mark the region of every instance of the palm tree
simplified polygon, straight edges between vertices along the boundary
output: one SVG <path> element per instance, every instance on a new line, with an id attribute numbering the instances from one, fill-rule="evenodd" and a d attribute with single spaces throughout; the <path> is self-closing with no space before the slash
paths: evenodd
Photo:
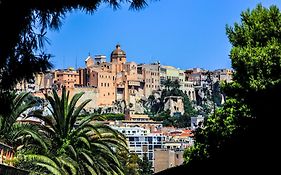
<path id="1" fill-rule="evenodd" d="M 164 81 L 164 85 L 166 90 L 170 90 L 171 86 L 172 88 L 172 83 L 174 83 L 170 80 L 172 79 L 168 79 Z"/>
<path id="2" fill-rule="evenodd" d="M 49 102 L 51 107 L 49 109 L 52 115 L 49 116 L 35 115 L 45 123 L 44 131 L 52 142 L 48 155 L 32 155 L 34 154 L 23 156 L 26 161 L 31 160 L 36 166 L 42 167 L 41 171 L 56 174 L 116 174 L 123 174 L 123 169 L 116 155 L 116 152 L 122 150 L 122 151 L 127 150 L 126 139 L 122 134 L 100 123 L 92 122 L 93 116 L 89 116 L 82 119 L 79 118 L 80 113 L 90 100 L 86 100 L 76 107 L 77 102 L 84 93 L 75 94 L 71 100 L 69 98 L 69 93 L 63 87 L 61 97 L 58 96 L 57 92 L 53 89 L 53 96 L 46 95 L 46 98 Z"/>
<path id="3" fill-rule="evenodd" d="M 25 112 L 33 107 L 35 102 L 33 98 L 29 98 L 30 94 L 25 92 L 17 95 L 13 92 L 7 92 L 8 101 L 10 101 L 9 109 L 4 113 L 0 113 L 0 142 L 4 143 L 13 147 L 15 150 L 19 148 L 24 149 L 31 151 L 33 151 L 28 148 L 33 148 L 33 149 L 37 148 L 39 151 L 39 146 L 41 152 L 47 150 L 47 145 L 42 134 L 38 132 L 40 127 L 39 125 L 29 123 L 17 122 L 17 119 Z"/>

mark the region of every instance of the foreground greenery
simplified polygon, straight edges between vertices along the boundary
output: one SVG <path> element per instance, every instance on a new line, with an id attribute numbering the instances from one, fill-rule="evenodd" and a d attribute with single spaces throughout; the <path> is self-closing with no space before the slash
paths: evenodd
<path id="1" fill-rule="evenodd" d="M 6 98 L 11 98 L 11 102 L 8 108 L 11 108 L 5 113 L 0 115 L 0 142 L 8 145 L 12 146 L 14 150 L 20 149 L 27 150 L 31 148 L 34 150 L 40 150 L 43 152 L 47 150 L 47 144 L 43 135 L 38 132 L 40 130 L 41 126 L 32 123 L 24 122 L 18 122 L 17 119 L 26 115 L 26 111 L 32 108 L 36 103 L 35 99 L 31 97 L 29 93 L 21 93 L 17 95 L 14 91 L 6 94 Z"/>
<path id="2" fill-rule="evenodd" d="M 274 156 L 279 150 L 276 145 L 276 139 L 279 138 L 277 128 L 280 123 L 278 118 L 280 105 L 276 100 L 281 98 L 281 34 L 281 12 L 276 6 L 272 6 L 268 9 L 259 4 L 255 9 L 246 11 L 241 14 L 241 23 L 235 23 L 234 27 L 228 26 L 226 29 L 228 37 L 233 47 L 230 54 L 232 66 L 235 71 L 233 79 L 233 83 L 225 85 L 223 89 L 227 96 L 226 104 L 205 122 L 205 127 L 198 129 L 195 133 L 195 145 L 185 152 L 185 160 L 190 170 L 194 170 L 199 167 L 205 167 L 205 169 L 199 169 L 197 173 L 209 172 L 210 173 L 227 173 L 230 169 L 232 173 L 259 172 L 263 171 L 267 174 L 274 172 L 278 167 L 274 161 Z"/>
<path id="3" fill-rule="evenodd" d="M 55 174 L 59 175 L 72 174 L 124 174 L 124 168 L 122 163 L 120 162 L 121 158 L 118 152 L 128 152 L 126 142 L 126 138 L 120 133 L 102 124 L 92 121 L 95 116 L 86 116 L 80 117 L 81 111 L 90 100 L 86 100 L 78 105 L 77 104 L 83 93 L 75 94 L 71 100 L 68 92 L 63 88 L 61 98 L 54 89 L 52 96 L 46 95 L 46 98 L 50 104 L 49 110 L 52 115 L 45 116 L 38 110 L 29 112 L 22 115 L 27 109 L 31 109 L 35 104 L 32 100 L 28 99 L 29 93 L 23 93 L 16 95 L 11 106 L 13 112 L 4 116 L 0 116 L 0 129 L 1 134 L 0 141 L 13 147 L 16 152 L 15 162 L 17 167 L 31 172 L 31 174 Z M 20 115 L 25 119 L 31 116 L 41 120 L 44 124 L 25 122 L 18 122 L 16 121 Z"/>

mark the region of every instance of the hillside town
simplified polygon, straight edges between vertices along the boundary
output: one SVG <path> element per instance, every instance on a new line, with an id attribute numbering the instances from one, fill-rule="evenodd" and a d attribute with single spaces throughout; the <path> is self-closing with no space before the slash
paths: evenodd
<path id="1" fill-rule="evenodd" d="M 192 131 L 203 124 L 204 118 L 211 114 L 214 107 L 224 103 L 224 95 L 219 93 L 218 100 L 214 100 L 215 94 L 214 85 L 226 82 L 231 82 L 233 71 L 230 69 L 219 69 L 212 71 L 196 68 L 183 70 L 169 65 L 161 65 L 160 62 L 145 64 L 138 64 L 134 62 L 127 62 L 126 53 L 118 43 L 115 49 L 111 52 L 110 61 L 108 61 L 105 55 L 88 56 L 85 60 L 85 67 L 76 69 L 72 68 L 64 69 L 51 70 L 46 73 L 36 74 L 33 81 L 23 81 L 16 86 L 16 90 L 20 92 L 31 92 L 34 96 L 44 99 L 44 94 L 51 93 L 52 89 L 56 89 L 59 93 L 64 87 L 69 93 L 71 98 L 75 93 L 83 92 L 84 94 L 78 104 L 88 99 L 92 100 L 85 107 L 85 112 L 90 113 L 97 113 L 101 115 L 113 114 L 124 114 L 121 118 L 110 118 L 100 121 L 105 124 L 118 131 L 126 136 L 130 152 L 137 154 L 142 160 L 145 155 L 151 163 L 152 170 L 156 173 L 166 169 L 183 164 L 183 154 L 184 150 L 193 144 L 193 135 Z M 188 124 L 182 125 L 178 125 L 173 122 L 169 123 L 160 117 L 166 112 L 168 112 L 168 120 L 172 119 L 176 121 L 182 116 L 186 115 L 188 117 L 182 120 Z M 185 111 L 186 105 L 183 98 L 186 97 L 191 105 L 193 112 L 189 111 Z M 48 115 L 48 103 L 41 106 Z M 209 111 L 203 112 L 209 107 Z M 164 93 L 168 94 L 163 98 Z"/>
<path id="2" fill-rule="evenodd" d="M 275 0 L 260 2 L 256 0 L 239 2 L 233 0 L 217 3 L 206 1 L 152 1 L 145 0 L 29 1 L 0 0 L 0 108 L 0 175 L 152 175 L 251 174 L 275 174 L 280 171 L 278 160 L 279 147 L 278 143 L 280 123 L 278 119 L 280 104 L 275 99 L 281 99 L 281 9 L 281 1 Z"/>

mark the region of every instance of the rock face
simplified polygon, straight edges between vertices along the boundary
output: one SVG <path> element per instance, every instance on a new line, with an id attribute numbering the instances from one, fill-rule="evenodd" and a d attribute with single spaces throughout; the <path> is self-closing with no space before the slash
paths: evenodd
<path id="1" fill-rule="evenodd" d="M 184 114 L 184 110 L 183 97 L 179 96 L 169 96 L 164 99 L 165 102 L 164 107 L 164 111 L 169 110 L 171 111 L 170 114 L 172 116 L 180 114 L 182 115 Z"/>
<path id="2" fill-rule="evenodd" d="M 136 102 L 135 107 L 135 113 L 142 114 L 143 114 L 145 110 L 144 109 L 143 103 L 140 101 L 138 102 Z"/>

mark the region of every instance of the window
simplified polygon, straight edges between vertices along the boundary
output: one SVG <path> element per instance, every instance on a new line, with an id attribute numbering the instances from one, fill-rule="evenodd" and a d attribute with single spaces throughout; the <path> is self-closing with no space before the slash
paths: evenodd
<path id="1" fill-rule="evenodd" d="M 135 137 L 135 139 L 134 137 L 135 141 L 139 141 L 139 137 Z M 140 143 L 139 142 L 139 144 L 140 144 Z"/>
<path id="2" fill-rule="evenodd" d="M 101 83 L 101 86 L 103 86 L 103 83 Z"/>
<path id="3" fill-rule="evenodd" d="M 134 137 L 129 137 L 129 141 L 134 141 Z"/>
<path id="4" fill-rule="evenodd" d="M 148 158 L 149 160 L 153 160 L 153 153 L 149 153 L 149 157 Z"/>
<path id="5" fill-rule="evenodd" d="M 161 141 L 161 137 L 157 137 L 157 140 L 158 142 Z"/>
<path id="6" fill-rule="evenodd" d="M 154 145 L 154 148 L 161 148 L 161 145 Z M 168 147 L 169 147 L 169 146 L 168 145 Z"/>

